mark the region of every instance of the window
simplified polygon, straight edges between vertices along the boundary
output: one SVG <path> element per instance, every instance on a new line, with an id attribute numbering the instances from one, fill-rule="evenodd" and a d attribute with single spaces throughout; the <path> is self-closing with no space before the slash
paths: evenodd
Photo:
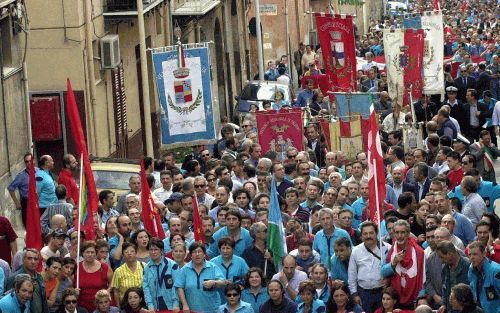
<path id="1" fill-rule="evenodd" d="M 0 20 L 0 32 L 1 38 L 0 45 L 0 51 L 2 59 L 2 63 L 4 68 L 13 66 L 12 44 L 13 36 L 11 18 L 10 16 L 6 16 Z"/>
<path id="2" fill-rule="evenodd" d="M 94 76 L 96 84 L 100 83 L 102 79 L 101 68 L 101 61 L 100 55 L 101 57 L 100 45 L 99 40 L 95 39 L 97 40 L 93 40 L 92 44 L 93 50 L 94 73 Z"/>

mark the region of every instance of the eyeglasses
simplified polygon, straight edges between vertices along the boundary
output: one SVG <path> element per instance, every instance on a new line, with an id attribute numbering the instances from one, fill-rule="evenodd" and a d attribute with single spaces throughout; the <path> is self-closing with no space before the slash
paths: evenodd
<path id="1" fill-rule="evenodd" d="M 467 165 L 470 163 L 466 161 L 463 161 L 462 163 L 463 165 Z"/>
<path id="2" fill-rule="evenodd" d="M 194 185 L 195 188 L 203 188 L 206 186 L 204 185 Z"/>
<path id="3" fill-rule="evenodd" d="M 252 125 L 242 125 L 243 128 L 250 127 L 252 127 Z"/>
<path id="4" fill-rule="evenodd" d="M 288 155 L 287 158 L 290 159 L 296 158 L 297 155 Z"/>
<path id="5" fill-rule="evenodd" d="M 65 304 L 76 304 L 77 302 L 77 300 L 65 300 L 65 302 L 64 300 Z"/>
<path id="6" fill-rule="evenodd" d="M 237 297 L 240 295 L 237 293 L 230 293 L 226 294 L 226 297 Z"/>
<path id="7" fill-rule="evenodd" d="M 203 154 L 202 157 L 208 157 L 211 155 L 209 154 Z"/>
<path id="8" fill-rule="evenodd" d="M 30 160 L 24 160 L 25 165 L 26 164 L 30 163 Z"/>
<path id="9" fill-rule="evenodd" d="M 468 71 L 465 70 L 463 71 L 460 72 L 462 73 L 466 73 Z"/>
<path id="10" fill-rule="evenodd" d="M 206 180 L 209 182 L 213 182 L 216 181 L 215 177 L 214 179 L 210 179 Z"/>

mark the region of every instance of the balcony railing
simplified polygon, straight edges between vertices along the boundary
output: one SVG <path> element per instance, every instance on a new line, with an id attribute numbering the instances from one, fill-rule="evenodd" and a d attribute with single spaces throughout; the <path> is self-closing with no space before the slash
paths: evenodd
<path id="1" fill-rule="evenodd" d="M 104 11 L 104 16 L 116 17 L 117 16 L 132 16 L 137 15 L 137 0 L 106 0 Z M 146 13 L 158 5 L 167 1 L 165 0 L 143 0 L 143 7 L 144 13 Z"/>
<path id="2" fill-rule="evenodd" d="M 214 8 L 220 4 L 220 0 L 171 0 L 171 9 L 172 15 L 204 15 Z"/>

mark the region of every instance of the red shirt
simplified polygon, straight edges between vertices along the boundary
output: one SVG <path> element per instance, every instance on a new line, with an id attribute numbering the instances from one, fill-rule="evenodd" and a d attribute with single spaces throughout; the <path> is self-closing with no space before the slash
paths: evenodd
<path id="1" fill-rule="evenodd" d="M 11 250 L 10 243 L 16 240 L 18 237 L 12 226 L 10 222 L 6 217 L 0 216 L 0 237 L 4 239 L 0 239 L 0 258 L 4 260 L 8 263 L 11 264 L 12 251 Z"/>
<path id="2" fill-rule="evenodd" d="M 65 186 L 67 190 L 67 200 L 71 200 L 70 199 L 74 201 L 75 205 L 78 205 L 79 199 L 79 189 L 76 184 L 76 182 L 71 171 L 65 168 L 63 168 L 59 174 L 58 183 Z"/>
<path id="3" fill-rule="evenodd" d="M 451 170 L 448 172 L 448 176 L 450 183 L 448 187 L 449 190 L 453 190 L 456 186 L 460 185 L 461 182 L 464 175 L 463 169 L 460 167 L 459 169 L 455 170 Z"/>

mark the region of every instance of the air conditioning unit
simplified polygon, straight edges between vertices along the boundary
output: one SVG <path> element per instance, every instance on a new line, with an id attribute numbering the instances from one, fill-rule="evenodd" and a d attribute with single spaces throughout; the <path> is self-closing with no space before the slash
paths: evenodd
<path id="1" fill-rule="evenodd" d="M 112 69 L 119 65 L 121 58 L 120 58 L 119 35 L 115 34 L 107 35 L 100 39 L 101 49 L 101 65 L 103 69 Z"/>

